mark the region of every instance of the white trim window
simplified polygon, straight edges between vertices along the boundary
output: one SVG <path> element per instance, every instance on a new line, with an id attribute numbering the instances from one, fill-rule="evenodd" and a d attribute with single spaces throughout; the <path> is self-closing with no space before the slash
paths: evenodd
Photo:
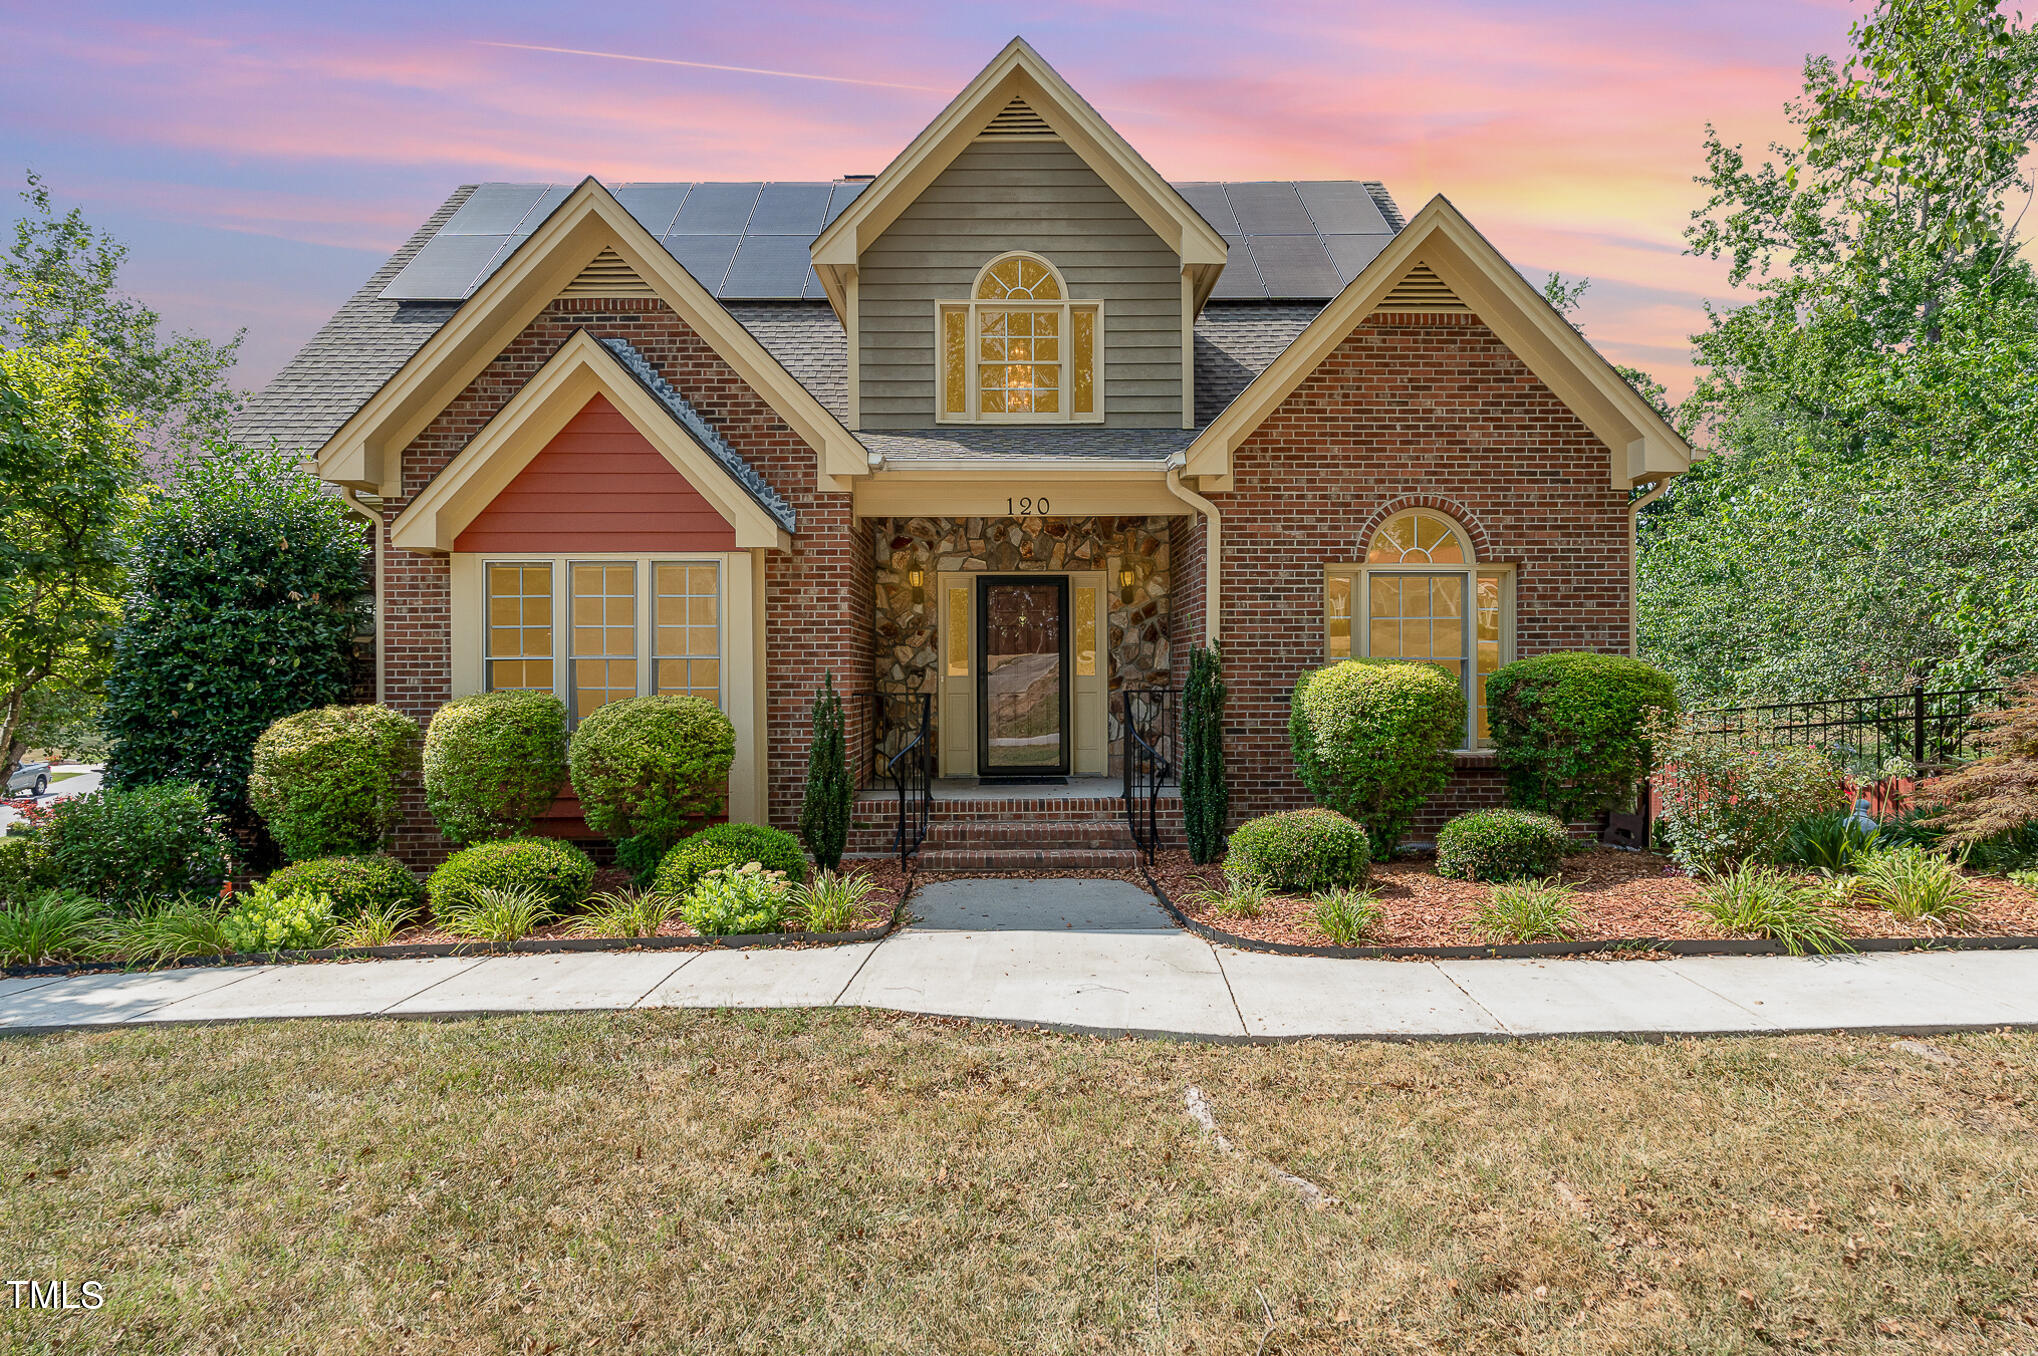
<path id="1" fill-rule="evenodd" d="M 1095 422 L 1103 419 L 1100 362 L 1103 345 L 1102 301 L 1071 300 L 1061 274 L 1046 258 L 1026 252 L 1011 252 L 993 259 L 978 272 L 969 299 L 936 303 L 936 328 L 939 351 L 936 416 L 941 422 Z"/>
<path id="2" fill-rule="evenodd" d="M 717 558 L 600 555 L 481 559 L 483 622 L 481 645 L 483 690 L 550 690 L 565 703 L 573 724 L 607 702 L 643 695 L 674 693 L 702 697 L 726 709 L 724 560 Z"/>
<path id="3" fill-rule="evenodd" d="M 1395 514 L 1374 533 L 1363 564 L 1328 566 L 1325 581 L 1326 658 L 1331 661 L 1355 657 L 1405 659 L 1435 663 L 1454 673 L 1465 689 L 1468 710 L 1465 749 L 1489 747 L 1485 680 L 1512 655 L 1513 575 L 1507 566 L 1479 566 L 1464 530 L 1442 514 L 1415 509 Z"/>

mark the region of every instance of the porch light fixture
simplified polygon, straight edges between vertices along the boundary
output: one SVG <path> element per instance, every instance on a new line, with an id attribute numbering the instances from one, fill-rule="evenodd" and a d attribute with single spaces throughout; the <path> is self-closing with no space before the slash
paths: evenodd
<path id="1" fill-rule="evenodd" d="M 1122 601 L 1129 606 L 1133 601 L 1134 571 L 1129 567 L 1121 567 L 1118 573 L 1118 580 Z"/>
<path id="2" fill-rule="evenodd" d="M 912 591 L 913 600 L 916 604 L 924 602 L 924 570 L 915 566 L 907 571 L 907 582 Z"/>

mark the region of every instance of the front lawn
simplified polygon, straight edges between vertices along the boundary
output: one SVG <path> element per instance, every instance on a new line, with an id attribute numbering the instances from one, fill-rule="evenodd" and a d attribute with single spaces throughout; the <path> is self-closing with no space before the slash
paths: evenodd
<path id="1" fill-rule="evenodd" d="M 1119 1352 L 1997 1352 L 2038 1343 L 2038 1035 L 1689 1041 L 1225 1047 L 1091 1039 L 880 1015 L 633 1012 L 436 1023 L 280 1023 L 76 1033 L 0 1041 L 0 1250 L 11 1278 L 101 1280 L 108 1300 L 96 1313 L 0 1309 L 0 1347 L 70 1351 Z M 1183 1107 L 1193 1084 L 1237 1151 L 1221 1154 Z M 1315 1182 L 1337 1202 L 1318 1210 L 1269 1167 Z"/>

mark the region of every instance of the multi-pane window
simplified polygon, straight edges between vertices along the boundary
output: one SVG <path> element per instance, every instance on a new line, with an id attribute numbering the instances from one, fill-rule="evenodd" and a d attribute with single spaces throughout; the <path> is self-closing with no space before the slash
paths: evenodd
<path id="1" fill-rule="evenodd" d="M 487 689 L 554 691 L 566 704 L 575 722 L 608 702 L 653 693 L 680 693 L 722 703 L 721 565 L 713 560 L 558 560 L 483 563 L 483 683 Z"/>
<path id="2" fill-rule="evenodd" d="M 994 260 L 981 271 L 969 301 L 941 303 L 938 314 L 942 353 L 939 416 L 951 420 L 1026 421 L 1092 420 L 1100 417 L 1097 364 L 1101 303 L 1069 300 L 1060 275 L 1044 260 L 1032 254 L 1012 253 Z"/>
<path id="3" fill-rule="evenodd" d="M 1419 509 L 1394 515 L 1374 534 L 1363 566 L 1332 566 L 1326 577 L 1326 653 L 1331 660 L 1357 656 L 1414 660 L 1438 664 L 1456 676 L 1467 692 L 1467 748 L 1488 743 L 1486 680 L 1504 660 L 1508 577 L 1503 569 L 1479 568 L 1462 532 L 1446 518 Z"/>
<path id="4" fill-rule="evenodd" d="M 654 568 L 653 664 L 656 692 L 701 696 L 712 701 L 720 701 L 720 651 L 719 569 L 715 564 L 687 563 L 659 563 Z"/>

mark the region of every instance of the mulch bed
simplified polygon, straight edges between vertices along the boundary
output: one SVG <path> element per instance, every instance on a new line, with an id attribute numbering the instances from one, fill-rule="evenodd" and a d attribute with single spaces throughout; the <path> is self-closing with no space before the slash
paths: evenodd
<path id="1" fill-rule="evenodd" d="M 885 926 L 913 881 L 901 868 L 895 857 L 846 859 L 842 864 L 844 873 L 872 878 L 878 888 L 863 912 L 848 931 Z M 420 945 L 453 943 L 472 940 L 454 937 L 428 922 L 396 935 L 390 945 Z M 611 867 L 597 871 L 593 889 L 595 893 L 630 888 L 629 873 Z M 575 917 L 567 917 L 529 934 L 529 940 L 556 940 L 574 937 Z M 655 935 L 662 937 L 696 937 L 700 935 L 676 916 L 663 924 Z M 803 930 L 790 922 L 785 930 L 787 936 L 798 937 Z"/>
<path id="2" fill-rule="evenodd" d="M 1576 893 L 1583 927 L 1577 940 L 1660 939 L 1721 939 L 1729 936 L 1689 906 L 1704 888 L 1662 855 L 1596 848 L 1566 858 L 1558 874 Z M 1422 947 L 1481 945 L 1491 940 L 1472 929 L 1466 919 L 1492 886 L 1448 880 L 1435 875 L 1432 858 L 1422 857 L 1375 865 L 1372 882 L 1385 915 L 1367 945 Z M 1274 896 L 1258 919 L 1221 914 L 1195 898 L 1199 891 L 1223 883 L 1216 865 L 1197 867 L 1183 850 L 1163 850 L 1152 867 L 1153 878 L 1179 910 L 1200 923 L 1249 940 L 1320 947 L 1329 941 L 1315 923 L 1308 897 Z M 1858 938 L 1936 936 L 2038 936 L 2038 896 L 1998 878 L 1969 876 L 1977 892 L 1970 926 L 1942 931 L 1927 923 L 1906 921 L 1873 906 L 1855 905 L 1842 911 L 1847 935 Z"/>

